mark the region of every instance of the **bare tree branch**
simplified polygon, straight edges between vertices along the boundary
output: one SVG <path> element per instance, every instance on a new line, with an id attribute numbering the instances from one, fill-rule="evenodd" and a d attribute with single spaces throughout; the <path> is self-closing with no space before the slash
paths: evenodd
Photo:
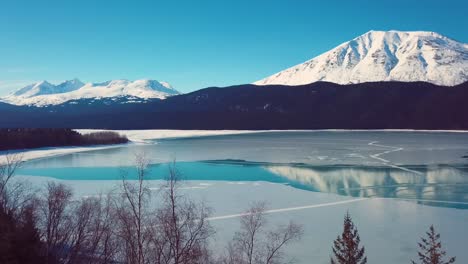
<path id="1" fill-rule="evenodd" d="M 232 241 L 228 246 L 225 256 L 221 258 L 221 263 L 226 264 L 276 264 L 283 263 L 284 257 L 283 247 L 292 242 L 299 240 L 303 233 L 302 226 L 290 222 L 287 226 L 281 226 L 273 231 L 267 231 L 267 223 L 265 215 L 265 210 L 266 206 L 264 202 L 256 202 L 243 215 L 240 220 L 241 226 L 240 231 L 236 232 Z"/>
<path id="2" fill-rule="evenodd" d="M 5 207 L 8 200 L 8 196 L 7 185 L 18 169 L 19 169 L 23 162 L 23 153 L 8 153 L 4 156 L 4 160 L 0 160 L 0 201 Z"/>

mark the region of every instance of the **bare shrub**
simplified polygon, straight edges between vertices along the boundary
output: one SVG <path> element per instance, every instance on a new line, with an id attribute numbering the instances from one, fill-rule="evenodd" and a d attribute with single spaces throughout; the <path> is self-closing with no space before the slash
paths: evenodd
<path id="1" fill-rule="evenodd" d="M 39 214 L 40 218 L 39 225 L 45 246 L 45 253 L 48 263 L 112 263 L 116 251 L 115 240 L 111 226 L 111 204 L 108 196 L 104 199 L 102 195 L 96 198 L 85 198 L 78 200 L 72 200 L 73 194 L 70 188 L 61 183 L 49 182 L 47 185 L 44 197 L 40 202 L 40 207 Z"/>
<path id="2" fill-rule="evenodd" d="M 198 204 L 180 194 L 178 187 L 180 184 L 180 174 L 176 167 L 175 162 L 170 165 L 168 176 L 163 187 L 163 206 L 157 210 L 155 221 L 152 225 L 151 240 L 152 243 L 154 263 L 174 264 L 207 263 L 210 261 L 210 253 L 208 247 L 208 243 L 214 232 L 213 228 L 209 224 L 207 220 L 211 210 L 202 203 Z"/>
<path id="3" fill-rule="evenodd" d="M 292 242 L 300 239 L 303 233 L 303 227 L 292 222 L 285 226 L 280 226 L 273 230 L 267 230 L 267 221 L 265 215 L 265 203 L 260 203 L 256 203 L 243 214 L 240 221 L 241 226 L 240 231 L 236 232 L 233 239 L 229 244 L 225 256 L 220 260 L 224 264 L 274 264 L 287 262 L 283 249 L 287 245 Z"/>
<path id="4" fill-rule="evenodd" d="M 21 166 L 23 162 L 23 155 L 20 153 L 11 153 L 4 155 L 3 161 L 0 156 L 0 202 L 4 209 L 13 212 L 17 211 L 27 204 L 32 198 L 29 192 L 27 184 L 23 182 L 17 181 L 13 183 L 11 181 L 14 176 L 16 172 Z"/>
<path id="5" fill-rule="evenodd" d="M 148 170 L 149 161 L 144 154 L 136 154 L 135 160 L 137 180 L 134 182 L 128 180 L 128 171 L 122 171 L 122 194 L 115 202 L 115 214 L 117 218 L 119 226 L 117 234 L 122 241 L 120 248 L 123 260 L 128 263 L 142 264 L 147 262 L 148 254 L 148 238 L 149 240 L 148 227 L 150 225 L 149 214 L 149 207 L 150 192 L 147 186 L 146 181 Z"/>
<path id="6" fill-rule="evenodd" d="M 73 221 L 71 240 L 68 245 L 70 248 L 69 263 L 81 263 L 84 261 L 87 263 L 109 263 L 113 260 L 116 251 L 115 238 L 113 234 L 111 225 L 110 204 L 107 199 L 105 201 L 102 195 L 97 198 L 87 198 L 83 199 L 76 204 L 72 213 Z"/>
<path id="7" fill-rule="evenodd" d="M 57 262 L 59 258 L 64 258 L 68 251 L 68 246 L 71 242 L 72 224 L 72 218 L 69 212 L 71 205 L 72 192 L 70 188 L 62 184 L 58 184 L 54 182 L 50 182 L 47 184 L 45 196 L 41 202 L 40 219 L 43 240 L 45 241 L 45 249 L 48 262 L 52 263 Z"/>

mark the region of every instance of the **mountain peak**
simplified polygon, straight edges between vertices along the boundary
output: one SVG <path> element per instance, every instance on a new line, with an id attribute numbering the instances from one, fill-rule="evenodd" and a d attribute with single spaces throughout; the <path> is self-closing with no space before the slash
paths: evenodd
<path id="1" fill-rule="evenodd" d="M 156 98 L 163 99 L 169 96 L 180 94 L 168 84 L 149 79 L 132 81 L 123 79 L 107 81 L 102 83 L 89 83 L 85 84 L 76 78 L 74 79 L 65 81 L 57 85 L 54 85 L 44 81 L 27 86 L 6 97 L 0 99 L 0 101 L 4 101 L 10 103 L 20 105 L 35 105 L 39 106 L 63 103 L 67 101 L 94 98 L 130 97 L 139 98 L 144 100 L 152 98 Z"/>
<path id="2" fill-rule="evenodd" d="M 43 94 L 47 94 L 53 92 L 53 90 L 54 86 L 48 82 L 44 80 L 43 81 L 37 82 L 20 89 L 14 92 L 12 95 L 13 96 L 31 97 L 37 95 Z"/>
<path id="3" fill-rule="evenodd" d="M 171 84 L 167 82 L 161 81 L 160 84 L 169 89 L 174 89 L 172 85 Z"/>
<path id="4" fill-rule="evenodd" d="M 81 82 L 82 81 L 77 78 L 73 78 L 75 79 L 67 80 L 64 82 L 70 83 L 83 84 L 85 83 Z"/>
<path id="5" fill-rule="evenodd" d="M 48 81 L 44 80 L 40 81 L 35 84 L 36 86 L 45 85 L 51 85 Z"/>
<path id="6" fill-rule="evenodd" d="M 433 31 L 410 31 L 390 30 L 386 31 L 382 30 L 371 30 L 360 36 L 373 35 L 403 35 L 422 36 L 428 36 L 445 37 L 443 35 Z"/>
<path id="7" fill-rule="evenodd" d="M 312 59 L 256 82 L 257 85 L 275 84 L 292 85 L 298 85 L 321 81 L 327 81 L 342 84 L 382 81 L 403 81 L 407 82 L 418 81 L 423 81 L 441 85 L 451 86 L 462 83 L 468 80 L 468 45 L 454 40 L 435 32 L 427 31 L 378 31 L 372 30 L 340 45 L 335 48 Z"/>
<path id="8" fill-rule="evenodd" d="M 78 89 L 84 86 L 85 84 L 78 79 L 76 77 L 75 79 L 69 80 L 67 80 L 55 86 L 55 93 L 64 93 L 73 91 Z"/>

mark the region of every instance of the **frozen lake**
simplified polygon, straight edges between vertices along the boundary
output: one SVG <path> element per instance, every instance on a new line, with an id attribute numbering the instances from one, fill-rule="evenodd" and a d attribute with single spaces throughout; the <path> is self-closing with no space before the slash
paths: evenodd
<path id="1" fill-rule="evenodd" d="M 235 159 L 256 162 L 283 163 L 301 163 L 313 165 L 355 165 L 378 166 L 392 164 L 410 165 L 467 164 L 468 159 L 463 157 L 468 155 L 468 133 L 423 132 L 349 131 L 290 131 L 286 132 L 264 132 L 244 134 L 149 140 L 145 140 L 146 144 L 131 144 L 116 148 L 92 151 L 70 155 L 48 160 L 45 164 L 49 166 L 61 167 L 70 166 L 76 167 L 93 166 L 114 166 L 131 165 L 132 161 L 128 157 L 137 152 L 145 152 L 156 163 L 171 161 L 175 158 L 179 161 L 195 161 Z"/>
<path id="2" fill-rule="evenodd" d="M 120 176 L 120 170 L 132 166 L 132 155 L 145 152 L 152 162 L 150 177 L 155 184 L 164 177 L 167 170 L 167 162 L 177 158 L 178 166 L 189 186 L 186 191 L 197 199 L 206 200 L 215 210 L 215 217 L 239 213 L 255 200 L 266 200 L 272 209 L 282 209 L 270 216 L 272 222 L 283 222 L 292 219 L 305 225 L 306 232 L 304 241 L 289 248 L 289 253 L 297 257 L 298 263 L 328 263 L 332 242 L 341 230 L 342 217 L 347 209 L 353 215 L 368 253 L 370 264 L 379 258 L 379 263 L 408 263 L 411 258 L 416 258 L 416 242 L 431 223 L 442 232 L 442 238 L 449 254 L 458 256 L 457 263 L 468 263 L 468 253 L 463 245 L 468 243 L 468 189 L 468 133 L 420 132 L 357 132 L 335 131 L 297 132 L 273 132 L 188 138 L 147 140 L 142 144 L 131 144 L 115 148 L 95 150 L 29 161 L 19 173 L 37 184 L 42 184 L 46 179 L 63 181 L 71 185 L 79 196 L 92 195 L 115 187 Z M 218 228 L 218 240 L 225 241 L 231 236 L 237 226 L 237 218 L 212 221 Z"/>

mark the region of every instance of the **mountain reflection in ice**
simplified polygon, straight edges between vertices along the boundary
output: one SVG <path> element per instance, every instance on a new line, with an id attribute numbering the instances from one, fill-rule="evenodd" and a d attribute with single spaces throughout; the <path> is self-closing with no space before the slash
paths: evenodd
<path id="1" fill-rule="evenodd" d="M 468 208 L 468 165 L 430 165 L 408 166 L 395 168 L 386 166 L 342 165 L 314 165 L 287 163 L 250 162 L 242 160 L 213 160 L 200 162 L 180 162 L 176 164 L 186 180 L 259 181 L 288 184 L 293 187 L 305 190 L 337 194 L 356 197 L 378 197 L 408 199 L 415 199 L 422 203 L 440 206 L 448 206 L 444 202 L 449 203 L 448 207 Z M 51 177 L 64 180 L 119 180 L 122 168 L 130 171 L 127 177 L 134 180 L 137 176 L 132 174 L 132 167 L 66 167 L 44 166 L 47 164 L 36 164 L 19 169 L 18 173 L 23 175 Z M 157 163 L 150 166 L 149 179 L 163 179 L 167 172 L 167 163 Z M 40 163 L 46 163 L 49 161 L 45 160 Z"/>
<path id="2" fill-rule="evenodd" d="M 393 168 L 375 167 L 309 167 L 287 166 L 281 165 L 279 166 L 265 166 L 266 170 L 283 177 L 293 182 L 297 182 L 314 191 L 336 193 L 343 195 L 359 197 L 383 197 L 409 199 L 416 199 L 434 203 L 444 201 L 459 203 L 468 205 L 468 174 L 465 168 L 457 168 L 445 166 L 420 167 L 418 170 L 423 174 L 417 174 Z"/>

